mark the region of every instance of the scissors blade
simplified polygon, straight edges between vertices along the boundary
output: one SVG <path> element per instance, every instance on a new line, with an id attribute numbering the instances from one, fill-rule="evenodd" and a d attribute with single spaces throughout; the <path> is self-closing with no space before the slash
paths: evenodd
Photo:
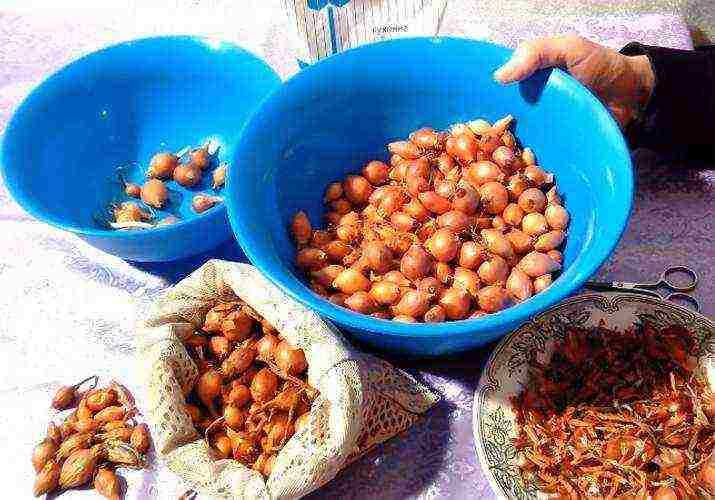
<path id="1" fill-rule="evenodd" d="M 613 282 L 588 281 L 584 284 L 587 288 L 595 290 L 601 290 L 605 291 L 618 289 Z"/>

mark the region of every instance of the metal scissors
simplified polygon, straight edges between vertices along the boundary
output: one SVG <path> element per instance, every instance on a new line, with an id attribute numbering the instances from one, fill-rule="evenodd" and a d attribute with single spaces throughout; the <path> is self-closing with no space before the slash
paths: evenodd
<path id="1" fill-rule="evenodd" d="M 677 302 L 682 301 L 690 305 L 695 311 L 699 312 L 701 308 L 699 301 L 694 297 L 686 293 L 692 291 L 697 287 L 699 279 L 698 274 L 691 268 L 684 266 L 670 266 L 663 271 L 657 281 L 651 282 L 637 283 L 616 281 L 608 282 L 589 281 L 584 285 L 588 288 L 601 291 L 627 291 L 652 296 L 665 301 Z M 679 285 L 672 280 L 674 274 L 683 273 L 687 275 L 689 279 L 687 283 Z M 670 292 L 662 295 L 655 290 L 662 288 L 666 289 Z"/>

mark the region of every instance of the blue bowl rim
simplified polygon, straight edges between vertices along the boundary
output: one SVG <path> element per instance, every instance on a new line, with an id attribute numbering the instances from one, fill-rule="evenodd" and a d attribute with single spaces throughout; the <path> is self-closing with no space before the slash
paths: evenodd
<path id="1" fill-rule="evenodd" d="M 279 89 L 282 83 L 280 77 L 266 61 L 253 52 L 234 43 L 218 37 L 193 35 L 159 35 L 128 40 L 107 46 L 84 55 L 68 63 L 47 77 L 34 87 L 15 110 L 4 133 L 0 135 L 0 175 L 5 186 L 15 201 L 30 215 L 40 221 L 70 232 L 89 237 L 132 239 L 139 240 L 159 234 L 166 234 L 184 229 L 193 224 L 198 224 L 210 218 L 225 217 L 227 212 L 225 201 L 200 214 L 188 219 L 181 219 L 175 224 L 155 227 L 147 231 L 121 231 L 74 225 L 58 221 L 45 211 L 36 207 L 31 197 L 26 195 L 14 182 L 10 182 L 7 173 L 6 150 L 7 138 L 14 133 L 17 117 L 30 106 L 30 102 L 55 78 L 72 67 L 120 48 L 132 45 L 168 42 L 173 41 L 190 42 L 210 47 L 219 44 L 222 49 L 229 48 L 252 58 L 276 77 Z M 265 97 L 257 102 L 257 110 L 264 101 Z M 272 95 L 272 90 L 266 95 Z"/>
<path id="2" fill-rule="evenodd" d="M 614 148 L 625 160 L 628 174 L 622 194 L 627 207 L 620 219 L 615 221 L 617 237 L 589 263 L 584 263 L 578 271 L 571 265 L 565 274 L 573 273 L 569 281 L 560 281 L 562 274 L 551 287 L 525 301 L 498 312 L 479 318 L 428 324 L 422 323 L 405 323 L 375 318 L 354 312 L 336 305 L 315 294 L 298 278 L 289 273 L 291 278 L 281 276 L 282 272 L 278 272 L 261 264 L 260 254 L 254 252 L 250 239 L 244 231 L 248 227 L 238 207 L 233 207 L 230 175 L 227 180 L 226 191 L 229 219 L 234 233 L 246 256 L 261 272 L 289 296 L 341 325 L 359 330 L 370 331 L 379 331 L 379 335 L 385 335 L 395 337 L 440 338 L 483 331 L 497 331 L 506 324 L 519 324 L 554 305 L 580 288 L 598 269 L 613 252 L 625 232 L 633 207 L 634 177 L 632 162 L 625 139 L 616 121 L 594 94 L 569 74 L 558 68 L 554 68 L 549 78 L 562 88 L 581 95 L 591 103 L 595 113 L 613 127 Z M 377 47 L 414 42 L 440 42 L 444 40 L 477 45 L 502 50 L 506 59 L 512 50 L 493 43 L 461 37 L 435 36 L 429 37 L 409 37 L 387 40 L 360 46 L 329 56 L 305 68 L 285 81 L 262 100 L 257 110 L 244 126 L 237 154 L 243 149 L 246 132 L 265 104 L 271 100 L 288 84 L 310 78 L 311 69 L 331 64 L 345 55 L 367 50 L 373 50 Z M 291 282 L 294 278 L 302 287 L 299 292 L 294 289 Z"/>

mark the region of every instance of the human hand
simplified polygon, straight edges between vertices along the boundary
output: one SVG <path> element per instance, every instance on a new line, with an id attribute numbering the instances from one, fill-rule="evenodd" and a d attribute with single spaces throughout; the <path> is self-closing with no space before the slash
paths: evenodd
<path id="1" fill-rule="evenodd" d="M 521 43 L 512 55 L 511 59 L 494 73 L 494 77 L 498 82 L 506 84 L 525 79 L 539 69 L 556 66 L 561 67 L 594 92 L 611 112 L 622 128 L 626 127 L 637 114 L 647 103 L 655 83 L 655 76 L 649 60 L 646 56 L 626 56 L 577 35 L 567 35 L 555 37 L 535 39 Z"/>

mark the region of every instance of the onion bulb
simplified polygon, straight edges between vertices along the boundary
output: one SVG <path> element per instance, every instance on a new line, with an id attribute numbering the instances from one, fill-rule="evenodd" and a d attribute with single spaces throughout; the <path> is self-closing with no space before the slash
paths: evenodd
<path id="1" fill-rule="evenodd" d="M 447 228 L 441 228 L 435 232 L 425 245 L 432 255 L 440 262 L 448 262 L 454 259 L 458 254 L 461 244 L 460 240 L 452 230 Z"/>
<path id="2" fill-rule="evenodd" d="M 305 354 L 302 349 L 294 347 L 284 340 L 276 347 L 273 357 L 278 368 L 291 375 L 299 375 L 305 371 L 308 367 L 308 363 L 305 358 Z"/>
<path id="3" fill-rule="evenodd" d="M 517 265 L 517 267 L 529 276 L 533 278 L 559 270 L 561 266 L 544 253 L 533 251 L 524 256 Z"/>
<path id="4" fill-rule="evenodd" d="M 508 260 L 514 257 L 514 250 L 509 240 L 500 230 L 494 229 L 484 229 L 479 232 L 486 247 L 489 251 Z"/>
<path id="5" fill-rule="evenodd" d="M 526 233 L 532 236 L 538 236 L 547 232 L 549 228 L 545 216 L 537 212 L 535 212 L 526 214 L 522 220 L 522 230 Z"/>
<path id="6" fill-rule="evenodd" d="M 471 305 L 471 301 L 470 294 L 464 289 L 457 287 L 453 287 L 444 291 L 439 301 L 439 305 L 444 309 L 446 317 L 452 320 L 458 320 L 466 318 L 469 312 Z"/>
<path id="7" fill-rule="evenodd" d="M 337 293 L 330 295 L 328 298 L 329 301 L 334 304 L 343 307 L 345 307 L 345 300 L 346 300 L 348 296 L 346 294 L 342 293 Z"/>
<path id="8" fill-rule="evenodd" d="M 549 257 L 556 262 L 560 264 L 563 264 L 563 255 L 560 251 L 556 250 L 550 250 L 546 252 Z"/>
<path id="9" fill-rule="evenodd" d="M 512 297 L 519 301 L 524 301 L 533 295 L 534 291 L 534 286 L 529 276 L 518 268 L 513 268 L 506 282 L 506 289 Z"/>
<path id="10" fill-rule="evenodd" d="M 510 305 L 510 298 L 508 292 L 502 286 L 488 286 L 481 289 L 478 294 L 478 302 L 481 309 L 486 312 L 490 313 L 497 312 L 504 309 Z"/>
<path id="11" fill-rule="evenodd" d="M 308 270 L 318 270 L 323 268 L 327 262 L 327 254 L 322 250 L 310 247 L 306 247 L 298 251 L 296 255 L 296 263 L 300 268 Z"/>
<path id="12" fill-rule="evenodd" d="M 441 228 L 447 228 L 457 233 L 469 227 L 472 219 L 464 213 L 456 210 L 452 210 L 441 215 L 437 218 L 437 225 Z"/>
<path id="13" fill-rule="evenodd" d="M 547 224 L 553 229 L 560 229 L 562 230 L 566 229 L 569 223 L 569 215 L 566 209 L 559 205 L 554 204 L 550 204 L 545 208 L 544 214 Z"/>
<path id="14" fill-rule="evenodd" d="M 515 174 L 508 178 L 506 187 L 511 199 L 516 201 L 519 197 L 529 186 L 527 179 L 523 175 L 519 174 Z"/>
<path id="15" fill-rule="evenodd" d="M 481 245 L 473 241 L 467 241 L 462 244 L 460 251 L 458 262 L 460 266 L 469 269 L 475 269 L 482 263 L 485 257 L 485 253 L 486 249 Z"/>
<path id="16" fill-rule="evenodd" d="M 439 147 L 442 140 L 439 133 L 430 128 L 425 127 L 412 132 L 409 136 L 410 141 L 412 142 L 420 148 L 425 149 L 435 149 Z"/>
<path id="17" fill-rule="evenodd" d="M 469 128 L 476 134 L 479 135 L 483 135 L 491 132 L 492 128 L 491 124 L 487 121 L 483 119 L 477 119 L 469 122 L 468 123 Z"/>
<path id="18" fill-rule="evenodd" d="M 464 213 L 469 216 L 476 214 L 480 203 L 480 198 L 475 191 L 468 187 L 462 187 L 457 190 L 452 200 L 452 205 L 453 209 Z"/>
<path id="19" fill-rule="evenodd" d="M 492 156 L 492 160 L 502 169 L 508 171 L 512 171 L 514 164 L 516 160 L 516 156 L 511 148 L 502 145 L 498 147 L 493 151 Z"/>
<path id="20" fill-rule="evenodd" d="M 362 250 L 362 256 L 366 259 L 368 268 L 380 274 L 382 274 L 390 270 L 394 257 L 392 252 L 381 240 L 375 240 L 364 244 Z"/>
<path id="21" fill-rule="evenodd" d="M 378 206 L 380 210 L 385 216 L 389 216 L 394 213 L 402 209 L 405 202 L 406 195 L 399 189 L 392 189 L 385 193 L 385 194 L 380 201 Z"/>
<path id="22" fill-rule="evenodd" d="M 455 181 L 448 180 L 434 181 L 435 191 L 438 195 L 451 200 L 454 196 L 457 189 Z"/>
<path id="23" fill-rule="evenodd" d="M 531 166 L 536 164 L 536 161 L 535 156 L 533 152 L 530 148 L 527 147 L 522 150 L 521 158 L 525 165 L 527 166 Z"/>
<path id="24" fill-rule="evenodd" d="M 431 215 L 430 211 L 426 209 L 424 205 L 416 198 L 412 198 L 408 203 L 404 205 L 402 209 L 404 213 L 410 216 L 416 220 L 421 222 L 427 220 Z"/>
<path id="25" fill-rule="evenodd" d="M 272 360 L 274 355 L 275 348 L 279 343 L 277 337 L 271 334 L 265 334 L 256 344 L 257 358 L 266 361 Z"/>
<path id="26" fill-rule="evenodd" d="M 430 182 L 426 178 L 417 176 L 408 176 L 406 183 L 407 191 L 413 196 L 417 196 L 423 192 L 430 191 L 431 187 Z"/>
<path id="27" fill-rule="evenodd" d="M 420 148 L 412 142 L 408 141 L 394 141 L 396 142 L 389 143 L 387 147 L 389 151 L 393 154 L 399 155 L 401 158 L 408 159 L 416 159 L 422 156 L 422 152 Z"/>
<path id="28" fill-rule="evenodd" d="M 479 187 L 479 189 L 482 205 L 487 212 L 494 215 L 502 213 L 508 203 L 509 197 L 508 192 L 502 184 L 498 182 L 488 182 Z"/>
<path id="29" fill-rule="evenodd" d="M 199 193 L 195 195 L 192 199 L 192 206 L 193 210 L 197 213 L 202 213 L 208 210 L 214 206 L 218 203 L 223 201 L 223 197 L 211 196 Z"/>
<path id="30" fill-rule="evenodd" d="M 354 311 L 364 314 L 369 314 L 373 312 L 376 306 L 370 295 L 364 291 L 359 291 L 346 298 L 345 302 L 345 306 Z"/>
<path id="31" fill-rule="evenodd" d="M 196 383 L 196 393 L 203 404 L 213 412 L 214 412 L 214 399 L 220 394 L 223 380 L 221 375 L 216 369 L 209 369 L 200 376 Z"/>
<path id="32" fill-rule="evenodd" d="M 449 211 L 452 207 L 452 206 L 449 200 L 440 196 L 432 190 L 418 193 L 418 198 L 421 204 L 430 211 L 437 214 L 443 214 Z"/>
<path id="33" fill-rule="evenodd" d="M 351 268 L 347 268 L 337 276 L 332 285 L 335 288 L 348 295 L 351 295 L 359 291 L 367 291 L 370 287 L 370 281 L 362 273 L 355 269 Z"/>
<path id="34" fill-rule="evenodd" d="M 437 297 L 441 292 L 443 288 L 442 283 L 435 277 L 431 276 L 421 279 L 417 285 L 417 290 L 425 294 L 431 298 Z"/>
<path id="35" fill-rule="evenodd" d="M 493 228 L 498 230 L 501 232 L 509 227 L 505 221 L 501 216 L 498 215 L 493 217 L 492 221 L 492 226 Z"/>
<path id="36" fill-rule="evenodd" d="M 458 267 L 454 269 L 453 286 L 464 289 L 475 298 L 480 287 L 480 280 L 478 275 L 476 272 L 466 268 Z"/>
<path id="37" fill-rule="evenodd" d="M 394 283 L 401 287 L 405 287 L 410 286 L 409 280 L 399 271 L 395 270 L 387 273 L 382 276 L 382 280 Z"/>
<path id="38" fill-rule="evenodd" d="M 425 323 L 435 323 L 444 322 L 446 318 L 446 313 L 444 309 L 441 305 L 434 305 L 425 313 L 423 319 Z"/>
<path id="39" fill-rule="evenodd" d="M 398 301 L 401 295 L 400 285 L 385 279 L 374 283 L 371 288 L 369 294 L 372 300 L 378 304 L 383 305 L 393 305 Z"/>
<path id="40" fill-rule="evenodd" d="M 505 208 L 502 215 L 503 218 L 506 223 L 512 226 L 518 226 L 520 225 L 524 215 L 524 212 L 517 203 L 509 203 Z"/>
<path id="41" fill-rule="evenodd" d="M 539 187 L 546 183 L 550 180 L 550 175 L 543 170 L 539 167 L 534 165 L 529 165 L 524 168 L 523 174 L 534 187 Z"/>
<path id="42" fill-rule="evenodd" d="M 454 169 L 455 165 L 453 158 L 449 154 L 445 153 L 441 153 L 436 160 L 436 165 L 440 172 L 446 175 Z"/>
<path id="43" fill-rule="evenodd" d="M 546 206 L 546 198 L 543 192 L 536 188 L 528 188 L 518 197 L 518 206 L 526 213 L 543 212 Z"/>
<path id="44" fill-rule="evenodd" d="M 406 175 L 408 178 L 412 177 L 420 177 L 425 179 L 429 179 L 431 174 L 431 170 L 429 162 L 426 158 L 422 157 L 420 158 L 406 161 L 407 168 L 406 169 Z"/>
<path id="45" fill-rule="evenodd" d="M 487 158 L 491 157 L 492 153 L 501 145 L 501 139 L 499 134 L 490 131 L 490 132 L 482 136 L 479 141 L 479 147 L 481 151 Z"/>
<path id="46" fill-rule="evenodd" d="M 478 188 L 483 184 L 494 181 L 499 182 L 504 181 L 504 173 L 498 165 L 490 161 L 483 160 L 481 161 L 474 162 L 464 169 L 463 174 L 464 179 L 466 180 L 476 188 Z"/>
<path id="47" fill-rule="evenodd" d="M 225 424 L 230 427 L 234 430 L 239 430 L 244 426 L 248 413 L 244 410 L 236 406 L 228 404 L 223 409 L 223 416 Z"/>
<path id="48" fill-rule="evenodd" d="M 551 285 L 553 280 L 551 274 L 546 274 L 541 276 L 536 277 L 533 281 L 534 289 L 535 293 L 540 293 Z"/>
<path id="49" fill-rule="evenodd" d="M 422 317 L 429 308 L 430 298 L 425 294 L 416 290 L 410 290 L 404 294 L 397 304 L 392 308 L 394 313 L 398 316 L 407 316 L 413 318 Z"/>
<path id="50" fill-rule="evenodd" d="M 179 184 L 185 187 L 192 187 L 199 183 L 202 178 L 202 174 L 201 170 L 189 164 L 180 164 L 173 170 L 173 179 Z"/>
<path id="51" fill-rule="evenodd" d="M 303 211 L 299 211 L 294 215 L 291 225 L 291 233 L 296 243 L 303 246 L 309 242 L 312 236 L 312 231 L 311 224 L 306 213 Z"/>
<path id="52" fill-rule="evenodd" d="M 384 162 L 375 160 L 366 164 L 362 171 L 363 177 L 367 179 L 372 185 L 380 185 L 386 183 L 389 178 L 389 167 Z"/>
<path id="53" fill-rule="evenodd" d="M 342 262 L 345 257 L 350 254 L 354 250 L 351 246 L 346 243 L 342 241 L 335 240 L 329 243 L 323 247 L 323 251 L 327 254 L 327 256 L 331 261 L 336 262 Z"/>
<path id="54" fill-rule="evenodd" d="M 541 252 L 547 252 L 554 250 L 560 246 L 563 241 L 565 237 L 564 231 L 560 230 L 553 230 L 538 236 L 534 244 L 534 249 Z"/>
<path id="55" fill-rule="evenodd" d="M 465 163 L 469 163 L 475 160 L 478 149 L 478 145 L 473 135 L 471 136 L 465 133 L 461 133 L 461 134 L 454 136 L 452 141 L 448 141 L 446 144 L 446 151 L 453 157 Z"/>
<path id="56" fill-rule="evenodd" d="M 516 253 L 520 254 L 524 254 L 532 250 L 533 250 L 533 240 L 531 236 L 524 232 L 520 230 L 516 229 L 512 229 L 506 236 L 509 240 L 512 246 Z"/>
<path id="57" fill-rule="evenodd" d="M 227 170 L 227 163 L 223 163 L 213 171 L 212 176 L 212 189 L 217 190 L 224 186 L 226 178 Z"/>
<path id="58" fill-rule="evenodd" d="M 498 283 L 503 283 L 506 281 L 509 271 L 509 267 L 505 259 L 498 255 L 490 255 L 489 258 L 480 265 L 477 272 L 481 280 L 488 285 L 492 285 Z"/>
<path id="59" fill-rule="evenodd" d="M 435 266 L 435 275 L 438 280 L 444 284 L 448 284 L 452 282 L 453 276 L 453 271 L 449 264 L 441 262 L 437 262 Z"/>
<path id="60" fill-rule="evenodd" d="M 141 200 L 148 205 L 158 209 L 162 208 L 168 198 L 168 191 L 164 183 L 158 179 L 148 179 L 141 188 L 140 193 Z"/>
<path id="61" fill-rule="evenodd" d="M 260 402 L 266 402 L 275 397 L 278 387 L 278 377 L 271 371 L 267 368 L 262 368 L 253 378 L 251 382 L 250 389 L 251 395 L 254 400 Z"/>
<path id="62" fill-rule="evenodd" d="M 172 153 L 168 152 L 160 152 L 153 156 L 150 161 L 150 166 L 147 172 L 147 176 L 152 178 L 165 179 L 171 178 L 174 171 L 178 164 L 178 157 Z"/>
<path id="63" fill-rule="evenodd" d="M 433 263 L 428 253 L 419 245 L 412 245 L 402 257 L 400 264 L 400 270 L 405 277 L 413 280 L 425 277 L 429 275 L 433 268 Z"/>
<path id="64" fill-rule="evenodd" d="M 324 201 L 326 204 L 335 201 L 339 199 L 343 196 L 343 190 L 341 182 L 334 182 L 329 184 L 325 192 L 324 197 Z"/>
<path id="65" fill-rule="evenodd" d="M 125 186 L 125 194 L 130 197 L 135 198 L 139 198 L 141 194 L 141 187 L 138 185 L 134 183 L 126 183 Z"/>
<path id="66" fill-rule="evenodd" d="M 353 205 L 363 205 L 368 203 L 368 200 L 373 190 L 373 188 L 365 177 L 354 175 L 348 175 L 343 183 L 343 188 L 346 197 Z"/>
<path id="67" fill-rule="evenodd" d="M 552 186 L 547 192 L 546 195 L 547 203 L 550 204 L 561 205 L 561 199 L 557 191 L 557 190 L 556 186 Z"/>

